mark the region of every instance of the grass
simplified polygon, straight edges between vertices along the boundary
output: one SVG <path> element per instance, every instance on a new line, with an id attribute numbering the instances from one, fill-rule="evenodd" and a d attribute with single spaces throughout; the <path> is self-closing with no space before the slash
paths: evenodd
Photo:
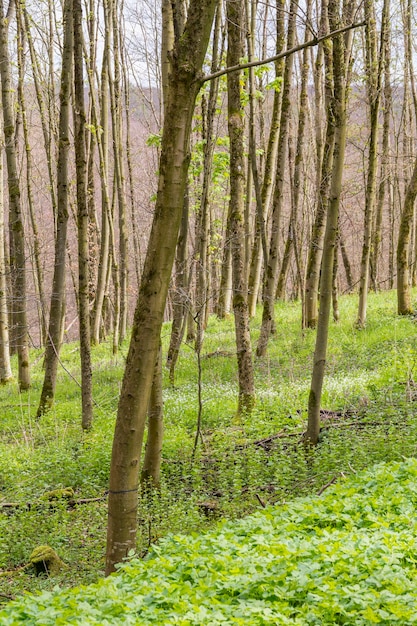
<path id="1" fill-rule="evenodd" d="M 138 555 L 146 555 L 152 542 L 159 541 L 168 533 L 198 533 L 216 524 L 218 517 L 237 519 L 262 507 L 260 503 L 276 503 L 319 490 L 342 471 L 346 475 L 381 461 L 395 460 L 416 455 L 417 440 L 416 404 L 408 381 L 417 376 L 417 335 L 413 318 L 399 318 L 395 313 L 395 293 L 370 294 L 367 329 L 355 330 L 357 298 L 349 295 L 341 299 L 341 322 L 331 328 L 323 407 L 330 410 L 351 410 L 353 417 L 323 432 L 323 442 L 308 458 L 295 437 L 276 439 L 271 450 L 252 443 L 286 429 L 290 433 L 302 432 L 305 423 L 315 332 L 301 331 L 299 303 L 279 303 L 276 310 L 277 328 L 265 359 L 256 361 L 257 406 L 252 416 L 236 424 L 237 382 L 233 321 L 210 319 L 203 346 L 203 438 L 194 463 L 190 462 L 197 417 L 197 361 L 193 347 L 183 346 L 177 368 L 175 386 L 171 388 L 164 372 L 164 407 L 165 433 L 162 486 L 159 500 L 141 502 L 139 512 Z M 29 393 L 18 395 L 16 383 L 0 389 L 0 503 L 18 503 L 20 507 L 0 511 L 0 602 L 25 592 L 93 582 L 102 576 L 104 564 L 106 513 L 105 494 L 107 487 L 114 422 L 127 344 L 115 358 L 108 342 L 93 349 L 95 420 L 93 431 L 83 434 L 80 424 L 79 353 L 76 344 L 65 345 L 61 354 L 66 371 L 60 370 L 55 407 L 38 422 L 35 417 L 42 381 L 42 352 L 33 351 L 33 386 Z M 34 546 L 49 543 L 69 566 L 61 575 L 49 579 L 19 568 L 27 563 Z M 40 501 L 42 494 L 55 488 L 72 486 L 76 499 L 104 497 L 100 500 L 70 508 L 64 501 L 51 504 Z M 260 311 L 252 323 L 252 337 L 255 345 L 260 325 Z M 216 510 L 210 514 L 201 504 L 216 501 Z M 169 324 L 162 330 L 165 350 L 169 339 Z"/>

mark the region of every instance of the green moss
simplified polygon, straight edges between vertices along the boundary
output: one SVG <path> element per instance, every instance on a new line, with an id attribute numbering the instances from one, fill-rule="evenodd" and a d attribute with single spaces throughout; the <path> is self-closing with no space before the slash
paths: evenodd
<path id="1" fill-rule="evenodd" d="M 67 568 L 67 566 L 50 546 L 43 545 L 35 548 L 30 557 L 30 562 L 35 568 L 37 575 L 41 573 L 46 573 L 50 575 L 57 575 L 62 569 Z"/>

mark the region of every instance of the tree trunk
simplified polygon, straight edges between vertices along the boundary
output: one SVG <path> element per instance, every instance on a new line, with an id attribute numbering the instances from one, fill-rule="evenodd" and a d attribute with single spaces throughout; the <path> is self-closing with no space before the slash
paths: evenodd
<path id="1" fill-rule="evenodd" d="M 61 79 L 58 157 L 57 172 L 57 204 L 55 250 L 55 257 L 49 321 L 44 364 L 45 369 L 44 380 L 37 414 L 38 418 L 50 407 L 54 399 L 58 365 L 62 334 L 63 315 L 65 299 L 66 255 L 68 215 L 68 160 L 70 145 L 69 129 L 73 52 L 72 0 L 66 0 L 64 7 L 64 34 Z"/>
<path id="2" fill-rule="evenodd" d="M 111 463 L 108 514 L 107 551 L 106 574 L 112 572 L 116 563 L 120 562 L 130 550 L 136 547 L 138 475 L 145 422 L 168 290 L 181 218 L 189 161 L 189 140 L 196 97 L 200 88 L 199 78 L 209 39 L 216 1 L 210 0 L 203 4 L 198 0 L 191 0 L 184 32 L 177 34 L 172 56 L 172 66 L 166 108 L 166 116 L 162 141 L 157 196 L 154 216 L 134 319 L 130 344 L 118 408 Z"/>
<path id="3" fill-rule="evenodd" d="M 306 47 L 302 57 L 301 78 L 297 138 L 297 142 L 294 167 L 294 173 L 292 177 L 293 183 L 293 192 L 291 195 L 291 212 L 288 230 L 288 235 L 282 262 L 281 269 L 278 280 L 276 296 L 281 299 L 284 295 L 286 279 L 289 265 L 291 252 L 295 241 L 300 201 L 300 196 L 304 159 L 305 129 L 307 120 L 308 108 L 308 76 L 309 72 L 308 55 L 309 51 Z M 310 21 L 311 9 L 311 2 L 308 2 L 307 13 L 307 25 Z M 308 41 L 310 33 L 308 24 L 305 30 L 304 42 Z"/>
<path id="4" fill-rule="evenodd" d="M 375 10 L 373 0 L 364 0 L 366 26 L 365 41 L 366 48 L 365 53 L 367 80 L 367 91 L 369 104 L 370 126 L 370 131 L 367 180 L 365 194 L 364 234 L 363 239 L 359 293 L 358 317 L 356 324 L 357 328 L 364 328 L 366 324 L 367 299 L 370 271 L 370 265 L 372 234 L 372 230 L 374 222 L 374 210 L 376 198 L 376 189 L 378 158 L 377 150 L 378 146 L 378 129 L 381 88 L 381 79 L 384 60 L 380 55 L 384 53 L 382 44 L 378 53 Z M 390 17 L 386 15 L 386 2 L 384 8 L 382 22 L 383 30 L 386 26 L 386 22 Z M 382 31 L 381 36 L 383 41 L 384 36 Z"/>
<path id="5" fill-rule="evenodd" d="M 244 163 L 244 119 L 241 101 L 240 72 L 234 72 L 227 75 L 228 97 L 228 126 L 230 145 L 230 188 L 229 217 L 231 241 L 233 298 L 233 309 L 234 313 L 238 368 L 239 392 L 238 415 L 250 415 L 255 402 L 255 393 L 247 298 L 247 288 L 245 266 L 244 211 L 245 168 Z M 244 7 L 242 0 L 228 0 L 227 5 L 228 37 L 227 66 L 231 67 L 238 64 L 244 53 L 243 39 Z"/>
<path id="6" fill-rule="evenodd" d="M 415 208 L 415 202 L 417 195 L 417 158 L 414 164 L 414 168 L 406 192 L 399 230 L 399 235 L 397 247 L 397 309 L 399 315 L 406 315 L 413 312 L 411 300 L 410 269 L 410 250 L 410 240 L 411 226 Z"/>
<path id="7" fill-rule="evenodd" d="M 262 323 L 256 353 L 259 358 L 265 356 L 270 335 L 273 328 L 275 296 L 278 278 L 279 258 L 279 245 L 282 211 L 284 195 L 284 178 L 287 164 L 288 134 L 291 111 L 290 91 L 291 87 L 294 61 L 294 54 L 286 57 L 285 64 L 279 141 L 278 148 L 278 159 L 274 195 L 272 209 L 272 220 L 269 250 L 267 263 L 265 270 Z M 295 39 L 295 18 L 299 0 L 291 0 L 289 20 L 288 25 L 287 48 L 293 48 Z"/>
<path id="8" fill-rule="evenodd" d="M 321 146 L 321 134 L 316 127 L 317 159 L 317 167 L 321 175 L 316 174 L 319 181 L 317 189 L 317 207 L 310 242 L 307 262 L 305 292 L 305 309 L 304 322 L 307 328 L 315 328 L 317 324 L 318 312 L 318 296 L 324 237 L 328 205 L 329 189 L 333 164 L 334 136 L 334 118 L 332 100 L 332 86 L 330 78 L 332 63 L 330 56 L 330 48 L 327 43 L 322 45 L 324 59 L 328 69 L 325 73 L 325 101 L 327 112 L 327 121 L 325 143 Z M 329 29 L 327 12 L 328 0 L 323 0 L 322 5 L 321 30 L 325 31 Z M 321 90 L 321 81 L 317 76 L 316 83 Z M 317 71 L 321 71 L 321 63 L 316 67 Z M 320 112 L 316 111 L 316 120 Z M 319 96 L 321 102 L 320 92 L 316 92 Z"/>
<path id="9" fill-rule="evenodd" d="M 109 86 L 108 73 L 108 58 L 110 51 L 110 28 L 107 1 L 103 5 L 105 27 L 100 92 L 100 125 L 103 132 L 97 137 L 99 151 L 100 165 L 101 197 L 101 231 L 99 261 L 97 275 L 97 281 L 92 316 L 91 341 L 94 346 L 100 343 L 100 333 L 103 315 L 103 308 L 107 285 L 110 240 L 110 206 L 108 180 L 109 166 L 109 105 L 108 90 Z"/>
<path id="10" fill-rule="evenodd" d="M 9 226 L 12 237 L 12 246 L 13 256 L 10 260 L 14 270 L 13 299 L 15 334 L 17 341 L 18 365 L 18 378 L 20 390 L 27 390 L 30 386 L 30 375 L 26 297 L 26 259 L 24 225 L 21 204 L 20 186 L 16 155 L 15 136 L 14 108 L 12 100 L 11 68 L 8 47 L 8 17 L 5 16 L 3 0 L 0 0 L 0 76 L 1 80 L 5 146 L 8 178 L 9 206 Z"/>
<path id="11" fill-rule="evenodd" d="M 78 258 L 78 270 L 79 278 L 78 291 L 79 325 L 82 389 L 81 395 L 82 403 L 82 429 L 89 430 L 92 426 L 93 415 L 90 337 L 89 286 L 89 225 L 87 199 L 87 168 L 85 144 L 85 130 L 86 122 L 84 98 L 83 57 L 82 12 L 81 0 L 73 0 L 74 54 L 74 138 L 77 196 Z"/>
<path id="12" fill-rule="evenodd" d="M 330 192 L 323 251 L 322 268 L 320 284 L 320 305 L 311 384 L 308 403 L 308 422 L 306 436 L 306 443 L 313 445 L 317 445 L 320 428 L 320 407 L 326 360 L 330 312 L 332 301 L 333 267 L 337 240 L 339 209 L 344 163 L 346 136 L 346 101 L 345 40 L 343 35 L 338 35 L 332 41 L 332 67 L 326 67 L 330 80 L 333 74 L 333 107 L 335 124 L 334 159 L 331 177 Z M 336 30 L 339 26 L 339 0 L 330 0 L 328 10 L 331 29 Z"/>
<path id="13" fill-rule="evenodd" d="M 264 235 L 262 231 L 262 223 L 266 223 L 268 217 L 275 181 L 280 123 L 282 102 L 282 81 L 285 65 L 285 59 L 283 58 L 275 62 L 275 78 L 277 85 L 274 91 L 274 97 L 269 136 L 264 169 L 261 196 L 263 212 L 261 221 L 259 216 L 257 221 L 248 282 L 248 291 L 249 295 L 248 304 L 251 318 L 255 316 L 261 278 L 262 260 L 267 263 L 267 255 L 263 251 L 262 239 L 266 234 L 266 224 Z M 284 50 L 285 42 L 285 0 L 278 0 L 276 8 L 276 53 L 278 54 Z"/>
<path id="14" fill-rule="evenodd" d="M 7 275 L 5 253 L 5 226 L 4 197 L 3 174 L 3 146 L 1 143 L 0 154 L 0 383 L 3 384 L 10 382 L 12 379 L 12 373 L 10 357 L 9 332 L 9 324 L 7 306 Z"/>
<path id="15" fill-rule="evenodd" d="M 148 435 L 145 450 L 144 461 L 141 474 L 141 483 L 150 487 L 159 487 L 160 481 L 160 475 L 163 435 L 163 409 L 162 386 L 162 346 L 160 346 L 155 366 L 153 381 L 148 410 Z"/>

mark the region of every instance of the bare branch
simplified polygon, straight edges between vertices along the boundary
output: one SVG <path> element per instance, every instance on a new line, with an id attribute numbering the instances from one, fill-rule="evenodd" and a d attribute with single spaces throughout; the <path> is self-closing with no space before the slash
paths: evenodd
<path id="1" fill-rule="evenodd" d="M 358 23 L 354 23 L 339 29 L 333 31 L 320 37 L 315 37 L 312 39 L 280 53 L 274 56 L 261 60 L 244 63 L 232 66 L 204 76 L 201 79 L 201 84 L 227 74 L 249 68 L 268 64 L 289 56 L 305 49 L 306 48 L 318 45 L 322 42 L 354 29 L 365 26 L 366 22 L 364 21 Z"/>

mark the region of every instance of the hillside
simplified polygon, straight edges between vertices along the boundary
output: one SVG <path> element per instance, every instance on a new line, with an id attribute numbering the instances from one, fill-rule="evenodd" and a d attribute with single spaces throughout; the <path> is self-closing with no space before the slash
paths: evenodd
<path id="1" fill-rule="evenodd" d="M 323 403 L 322 440 L 316 451 L 306 455 L 300 441 L 304 428 L 315 333 L 300 330 L 300 303 L 279 303 L 276 308 L 277 328 L 267 358 L 255 360 L 257 404 L 251 419 L 235 420 L 237 392 L 233 321 L 210 318 L 201 357 L 201 382 L 202 436 L 192 459 L 199 405 L 197 356 L 192 345 L 183 345 L 173 387 L 164 371 L 164 409 L 165 431 L 161 490 L 157 498 L 144 494 L 140 501 L 137 555 L 143 558 L 170 533 L 191 536 L 211 529 L 222 520 L 239 519 L 268 505 L 278 506 L 296 497 L 319 493 L 325 486 L 382 461 L 396 461 L 415 456 L 417 436 L 415 371 L 417 338 L 414 319 L 395 315 L 395 293 L 371 294 L 367 329 L 358 332 L 353 326 L 358 298 L 349 295 L 341 299 L 341 322 L 331 326 L 329 353 Z M 80 426 L 79 354 L 77 343 L 64 345 L 56 401 L 52 410 L 40 420 L 35 419 L 43 372 L 41 351 L 33 351 L 34 379 L 30 392 L 18 395 L 16 384 L 0 388 L 1 423 L 0 432 L 0 602 L 18 599 L 23 592 L 46 591 L 97 582 L 103 576 L 107 514 L 106 495 L 114 421 L 127 344 L 115 358 L 110 341 L 93 349 L 95 420 L 92 432 L 83 433 Z M 32 568 L 26 567 L 34 547 L 49 544 L 69 567 L 53 577 L 36 576 Z M 49 500 L 48 492 L 69 487 L 74 493 L 68 498 Z M 260 324 L 259 316 L 252 321 L 252 336 L 255 343 Z M 165 349 L 169 340 L 170 326 L 165 325 L 163 337 Z"/>

